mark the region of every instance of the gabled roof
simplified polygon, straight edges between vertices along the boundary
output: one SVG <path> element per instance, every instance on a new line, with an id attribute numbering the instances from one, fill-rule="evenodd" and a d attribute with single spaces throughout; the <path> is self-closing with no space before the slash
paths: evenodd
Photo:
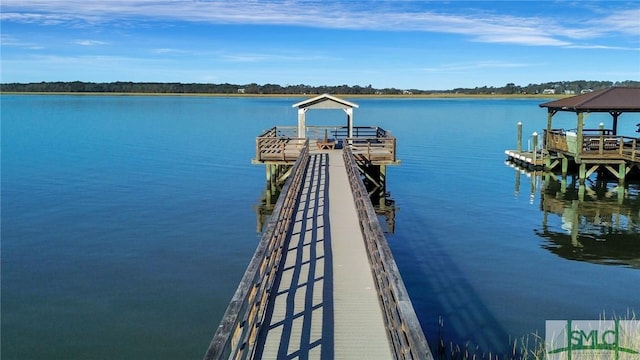
<path id="1" fill-rule="evenodd" d="M 571 97 L 545 103 L 538 105 L 541 107 L 546 107 L 550 110 L 555 110 L 579 112 L 608 112 L 612 111 L 621 112 L 640 112 L 640 87 L 612 87 L 610 88 L 596 91 Z"/>
<path id="2" fill-rule="evenodd" d="M 327 94 L 323 94 L 318 96 L 317 96 L 292 105 L 292 107 L 305 108 L 316 108 L 335 109 L 356 108 L 360 107 L 356 104 Z"/>

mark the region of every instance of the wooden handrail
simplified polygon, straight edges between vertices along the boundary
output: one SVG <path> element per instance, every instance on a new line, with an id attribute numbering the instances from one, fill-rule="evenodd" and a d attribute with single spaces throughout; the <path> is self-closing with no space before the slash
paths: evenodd
<path id="1" fill-rule="evenodd" d="M 345 140 L 350 146 L 352 153 L 359 155 L 364 155 L 368 161 L 393 162 L 397 162 L 396 151 L 396 138 L 387 134 L 383 137 L 355 138 L 349 138 Z"/>
<path id="2" fill-rule="evenodd" d="M 286 182 L 257 248 L 221 321 L 205 355 L 203 359 L 242 359 L 251 358 L 255 349 L 259 328 L 264 319 L 271 289 L 273 285 L 282 255 L 283 244 L 291 224 L 298 194 L 303 184 L 304 175 L 309 158 L 309 143 L 307 139 L 296 161 L 291 175 Z"/>
<path id="3" fill-rule="evenodd" d="M 294 162 L 297 158 L 300 150 L 308 140 L 305 138 L 273 136 L 256 137 L 256 156 L 255 160 L 259 162 L 271 160 L 280 160 L 284 161 L 288 160 Z"/>
<path id="4" fill-rule="evenodd" d="M 606 130 L 602 131 L 599 129 L 588 129 L 583 136 L 582 143 L 576 145 L 576 154 L 591 155 L 595 154 L 607 156 L 609 158 L 617 156 L 632 161 L 637 161 L 640 154 L 640 138 L 627 136 L 613 135 L 611 131 Z M 545 129 L 545 149 L 555 151 L 568 151 L 566 131 L 559 129 L 553 129 L 547 137 L 547 132 Z"/>
<path id="5" fill-rule="evenodd" d="M 367 161 L 376 161 L 380 163 L 393 163 L 397 162 L 396 149 L 396 139 L 387 131 L 378 127 L 363 126 L 353 128 L 353 137 L 349 138 L 347 126 L 306 126 L 307 138 L 320 139 L 325 136 L 325 144 L 330 136 L 335 143 L 339 141 L 352 146 L 353 154 L 364 155 Z M 256 138 L 256 162 L 281 161 L 293 163 L 296 159 L 301 145 L 308 139 L 297 137 L 297 127 L 273 127 Z"/>
<path id="6" fill-rule="evenodd" d="M 384 316 L 388 336 L 394 355 L 395 359 L 419 359 L 432 360 L 433 357 L 404 284 L 365 187 L 360 177 L 354 157 L 349 147 L 344 147 L 343 156 L 355 202 L 369 260 Z"/>

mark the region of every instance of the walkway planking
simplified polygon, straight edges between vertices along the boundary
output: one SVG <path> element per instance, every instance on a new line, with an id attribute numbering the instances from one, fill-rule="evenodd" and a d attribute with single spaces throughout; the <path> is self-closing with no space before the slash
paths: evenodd
<path id="1" fill-rule="evenodd" d="M 299 199 L 295 221 L 275 286 L 277 291 L 270 303 L 257 347 L 256 358 L 275 359 L 335 359 L 393 359 L 386 332 L 384 321 L 371 271 L 341 150 L 317 151 L 311 155 L 305 176 L 305 183 Z"/>

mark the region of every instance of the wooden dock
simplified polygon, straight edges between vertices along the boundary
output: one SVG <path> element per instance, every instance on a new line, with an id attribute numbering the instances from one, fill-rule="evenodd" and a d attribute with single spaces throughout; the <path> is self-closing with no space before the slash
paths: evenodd
<path id="1" fill-rule="evenodd" d="M 640 138 L 637 134 L 631 135 L 618 134 L 618 123 L 624 113 L 640 113 L 640 87 L 615 87 L 599 90 L 540 104 L 539 106 L 547 109 L 547 125 L 542 137 L 542 146 L 538 146 L 538 134 L 533 132 L 533 155 L 531 156 L 522 151 L 522 124 L 518 122 L 518 142 L 516 151 L 507 150 L 508 159 L 526 166 L 540 167 L 536 147 L 541 150 L 541 155 L 545 158 L 543 166 L 545 171 L 554 172 L 558 169 L 565 178 L 570 169 L 575 169 L 582 184 L 588 177 L 597 172 L 599 176 L 607 173 L 618 179 L 618 183 L 624 183 L 626 178 L 635 173 L 640 175 Z M 571 112 L 576 114 L 576 125 L 574 129 L 554 128 L 553 119 L 558 112 Z M 585 117 L 592 113 L 608 113 L 611 117 L 610 127 L 601 122 L 597 128 L 585 128 Z M 638 128 L 636 133 L 640 133 L 640 122 Z"/>
<path id="2" fill-rule="evenodd" d="M 284 183 L 258 246 L 214 336 L 204 359 L 433 359 L 432 355 L 370 199 L 371 194 L 384 198 L 386 183 L 386 166 L 399 164 L 396 155 L 396 138 L 380 127 L 353 127 L 353 104 L 326 94 L 295 104 L 299 109 L 299 127 L 273 127 L 256 138 L 256 156 L 251 162 L 266 165 L 268 199 Z M 348 126 L 319 127 L 307 126 L 304 115 L 308 108 L 338 108 L 346 110 Z"/>
<path id="3" fill-rule="evenodd" d="M 260 243 L 231 302 L 206 354 L 205 359 L 251 358 L 376 359 L 433 359 L 430 350 L 362 180 L 356 158 L 350 148 L 309 151 L 309 141 L 306 141 L 276 204 Z"/>
<path id="4" fill-rule="evenodd" d="M 528 151 L 506 150 L 505 153 L 507 156 L 507 160 L 512 162 L 519 166 L 530 169 L 534 170 L 543 169 L 545 162 L 545 158 L 541 151 L 536 151 L 538 152 Z"/>

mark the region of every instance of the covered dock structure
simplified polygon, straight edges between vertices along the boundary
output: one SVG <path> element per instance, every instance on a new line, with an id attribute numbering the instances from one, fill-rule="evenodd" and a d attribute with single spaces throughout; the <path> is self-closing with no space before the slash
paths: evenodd
<path id="1" fill-rule="evenodd" d="M 306 138 L 306 114 L 309 109 L 342 109 L 346 113 L 347 119 L 346 130 L 347 128 L 347 138 L 353 138 L 353 109 L 359 107 L 357 104 L 328 94 L 324 94 L 319 96 L 312 98 L 293 104 L 291 107 L 298 108 L 298 137 L 302 138 Z"/>
<path id="2" fill-rule="evenodd" d="M 297 126 L 275 126 L 265 131 L 256 138 L 256 154 L 251 163 L 265 165 L 267 181 L 267 199 L 271 198 L 270 194 L 275 194 L 288 177 L 294 164 L 308 140 L 311 149 L 324 150 L 331 150 L 349 147 L 367 186 L 370 195 L 376 194 L 380 202 L 384 202 L 386 191 L 386 178 L 387 166 L 400 164 L 397 155 L 397 141 L 391 132 L 377 126 L 354 126 L 354 109 L 358 108 L 358 104 L 327 94 L 322 94 L 293 104 L 292 108 L 297 108 L 298 117 Z M 307 123 L 306 114 L 311 109 L 324 110 L 329 109 L 342 109 L 346 115 L 346 121 L 345 125 L 323 126 L 315 126 Z"/>
<path id="3" fill-rule="evenodd" d="M 539 104 L 548 111 L 547 124 L 543 137 L 543 152 L 545 159 L 545 169 L 551 171 L 561 166 L 562 175 L 566 176 L 570 164 L 575 164 L 578 168 L 579 179 L 582 183 L 592 174 L 596 171 L 607 171 L 615 177 L 622 183 L 628 175 L 634 168 L 640 170 L 640 139 L 637 134 L 622 135 L 618 133 L 618 123 L 624 113 L 640 113 L 640 87 L 612 87 L 610 88 Z M 572 112 L 576 114 L 576 128 L 569 130 L 554 127 L 553 118 L 558 112 Z M 607 126 L 602 124 L 596 129 L 585 128 L 585 116 L 590 113 L 610 113 L 612 122 Z"/>

